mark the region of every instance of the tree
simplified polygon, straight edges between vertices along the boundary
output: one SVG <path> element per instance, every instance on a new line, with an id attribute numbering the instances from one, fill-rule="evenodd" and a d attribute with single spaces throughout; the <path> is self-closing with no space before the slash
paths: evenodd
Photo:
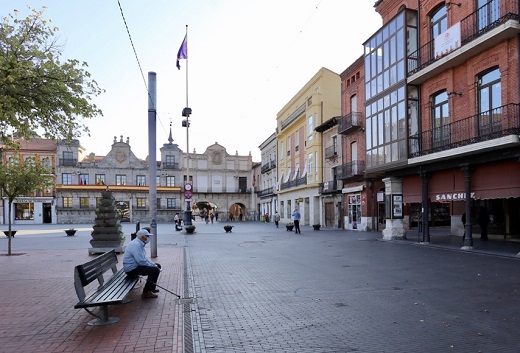
<path id="1" fill-rule="evenodd" d="M 89 134 L 89 130 L 84 120 L 103 113 L 91 101 L 93 97 L 98 96 L 102 91 L 86 69 L 88 63 L 72 59 L 60 62 L 61 52 L 55 35 L 59 28 L 49 26 L 51 21 L 43 19 L 43 11 L 28 8 L 31 12 L 29 16 L 23 19 L 18 18 L 19 12 L 15 10 L 14 15 L 10 14 L 0 20 L 0 143 L 6 146 L 13 146 L 9 134 L 26 139 L 36 136 L 36 131 L 41 130 L 44 138 L 71 140 L 80 136 L 82 132 Z"/>
<path id="2" fill-rule="evenodd" d="M 17 155 L 8 162 L 0 165 L 0 188 L 5 196 L 8 200 L 8 255 L 11 255 L 11 222 L 12 204 L 17 197 L 24 196 L 28 196 L 38 191 L 48 190 L 53 187 L 54 180 L 50 170 L 43 166 L 41 162 L 34 159 L 29 159 L 24 163 Z"/>

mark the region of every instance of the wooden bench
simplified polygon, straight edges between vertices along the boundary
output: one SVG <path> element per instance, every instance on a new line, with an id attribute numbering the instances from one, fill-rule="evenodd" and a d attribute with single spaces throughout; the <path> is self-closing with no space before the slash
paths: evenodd
<path id="1" fill-rule="evenodd" d="M 130 277 L 126 275 L 123 269 L 117 270 L 117 257 L 115 251 L 111 250 L 86 263 L 76 266 L 74 272 L 74 282 L 79 301 L 73 308 L 83 308 L 90 314 L 97 318 L 91 321 L 87 324 L 94 326 L 111 324 L 119 321 L 119 317 L 108 317 L 108 305 L 125 303 L 124 299 L 139 281 L 139 277 Z M 100 285 L 94 292 L 86 296 L 85 291 L 85 287 L 97 279 Z M 87 308 L 91 307 L 99 307 L 101 316 L 96 315 Z M 111 276 L 106 281 L 103 274 L 110 270 L 112 271 Z"/>

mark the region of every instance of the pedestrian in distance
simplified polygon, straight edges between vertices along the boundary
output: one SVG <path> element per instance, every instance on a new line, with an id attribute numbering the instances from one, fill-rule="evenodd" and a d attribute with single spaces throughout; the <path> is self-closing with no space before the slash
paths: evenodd
<path id="1" fill-rule="evenodd" d="M 145 229 L 141 229 L 136 234 L 136 238 L 129 243 L 126 247 L 123 259 L 123 268 L 126 274 L 131 277 L 140 276 L 147 276 L 147 281 L 143 289 L 142 298 L 157 298 L 159 290 L 155 288 L 161 269 L 161 265 L 148 259 L 145 249 L 145 245 L 149 243 L 152 235 Z"/>
<path id="2" fill-rule="evenodd" d="M 215 217 L 213 213 L 211 213 L 210 216 L 211 223 L 213 224 L 214 220 L 214 216 Z"/>
<path id="3" fill-rule="evenodd" d="M 215 222 L 218 222 L 218 212 L 215 212 Z"/>
<path id="4" fill-rule="evenodd" d="M 280 216 L 278 212 L 276 212 L 274 218 L 274 222 L 277 228 L 278 228 L 280 219 Z"/>
<path id="5" fill-rule="evenodd" d="M 300 222 L 301 216 L 300 212 L 296 209 L 295 209 L 292 215 L 295 228 L 295 233 L 297 234 L 301 234 L 300 227 Z"/>

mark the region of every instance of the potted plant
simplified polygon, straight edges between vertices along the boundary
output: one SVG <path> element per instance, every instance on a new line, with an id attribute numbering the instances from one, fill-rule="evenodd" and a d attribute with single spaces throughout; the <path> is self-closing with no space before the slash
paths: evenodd
<path id="1" fill-rule="evenodd" d="M 186 234 L 193 234 L 194 230 L 195 230 L 196 226 L 192 225 L 187 225 L 184 227 L 186 231 Z"/>
<path id="2" fill-rule="evenodd" d="M 321 225 L 319 224 L 314 224 L 313 227 L 314 230 L 316 231 L 320 230 Z"/>
<path id="3" fill-rule="evenodd" d="M 292 231 L 294 226 L 294 223 L 292 222 L 290 222 L 286 224 L 286 227 L 287 231 Z"/>
<path id="4" fill-rule="evenodd" d="M 231 225 L 226 225 L 223 227 L 226 232 L 226 233 L 230 233 L 232 230 L 233 226 Z"/>
<path id="5" fill-rule="evenodd" d="M 76 230 L 73 228 L 68 228 L 70 229 L 66 229 L 65 232 L 67 235 L 68 236 L 74 236 L 77 230 Z"/>

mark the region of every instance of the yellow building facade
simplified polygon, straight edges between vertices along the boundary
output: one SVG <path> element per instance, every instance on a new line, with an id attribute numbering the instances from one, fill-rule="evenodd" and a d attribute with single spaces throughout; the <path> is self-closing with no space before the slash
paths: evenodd
<path id="1" fill-rule="evenodd" d="M 340 92 L 341 80 L 339 75 L 326 68 L 321 68 L 277 114 L 277 121 L 276 138 L 278 147 L 277 160 L 277 183 L 276 192 L 278 196 L 278 208 L 283 224 L 291 221 L 293 211 L 297 209 L 301 214 L 300 224 L 305 225 L 323 224 L 320 197 L 320 185 L 323 181 L 322 138 L 321 134 L 315 131 L 316 127 L 332 117 L 341 115 L 341 103 Z"/>

